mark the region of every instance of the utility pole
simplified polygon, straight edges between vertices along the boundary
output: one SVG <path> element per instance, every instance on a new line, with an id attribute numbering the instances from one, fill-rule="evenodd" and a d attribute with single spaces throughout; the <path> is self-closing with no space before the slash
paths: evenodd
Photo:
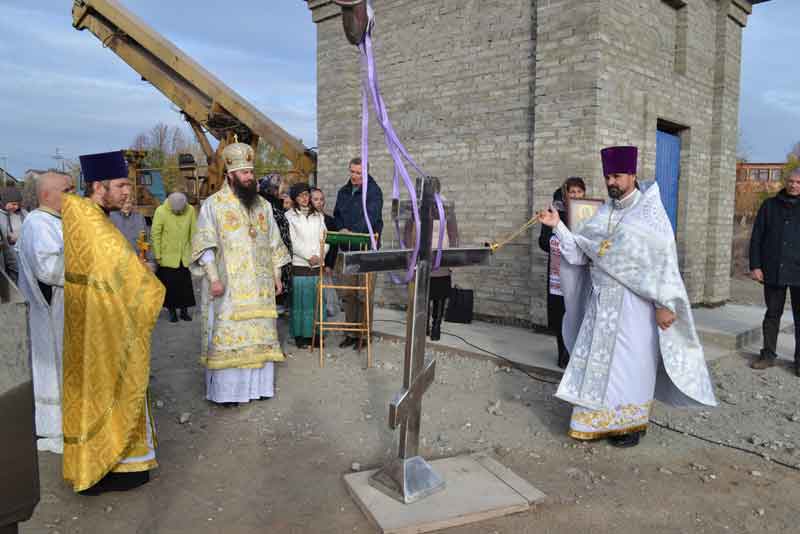
<path id="1" fill-rule="evenodd" d="M 62 172 L 65 172 L 64 164 L 65 156 L 60 152 L 60 148 L 56 147 L 55 154 L 51 158 L 57 161 L 57 169 Z"/>
<path id="2" fill-rule="evenodd" d="M 2 161 L 2 167 L 0 167 L 0 170 L 2 170 L 2 180 L 3 188 L 5 189 L 7 185 L 7 177 L 8 175 L 6 170 L 7 168 L 8 156 L 6 155 L 0 154 L 0 161 Z"/>

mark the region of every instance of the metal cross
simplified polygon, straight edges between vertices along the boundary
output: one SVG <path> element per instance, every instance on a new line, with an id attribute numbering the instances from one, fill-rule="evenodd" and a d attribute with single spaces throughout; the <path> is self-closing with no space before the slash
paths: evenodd
<path id="1" fill-rule="evenodd" d="M 422 397 L 433 382 L 435 374 L 435 359 L 425 357 L 426 329 L 428 321 L 428 303 L 432 257 L 432 234 L 433 221 L 439 215 L 434 209 L 434 195 L 439 189 L 439 180 L 432 177 L 417 178 L 416 193 L 419 201 L 421 222 L 420 249 L 414 277 L 408 286 L 407 326 L 402 390 L 390 401 L 388 422 L 391 429 L 400 428 L 399 455 L 372 476 L 369 484 L 408 505 L 444 488 L 444 481 L 419 454 L 419 446 Z M 367 252 L 352 252 L 341 254 L 337 268 L 346 274 L 402 270 L 407 267 L 412 251 L 408 249 Z M 442 251 L 441 267 L 457 267 L 481 264 L 487 262 L 492 252 L 488 247 L 446 249 Z M 393 217 L 399 217 L 399 205 L 395 203 Z"/>

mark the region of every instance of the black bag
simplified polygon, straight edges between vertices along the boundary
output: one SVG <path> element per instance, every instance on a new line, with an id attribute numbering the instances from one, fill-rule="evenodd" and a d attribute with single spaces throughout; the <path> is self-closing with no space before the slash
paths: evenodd
<path id="1" fill-rule="evenodd" d="M 473 290 L 469 289 L 464 289 L 454 286 L 451 290 L 445 317 L 445 321 L 454 323 L 471 324 L 473 316 L 473 307 L 474 301 Z"/>

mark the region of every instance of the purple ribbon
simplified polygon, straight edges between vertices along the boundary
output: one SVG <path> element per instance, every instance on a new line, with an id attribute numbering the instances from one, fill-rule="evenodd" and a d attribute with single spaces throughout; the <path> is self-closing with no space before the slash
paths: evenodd
<path id="1" fill-rule="evenodd" d="M 362 188 L 362 207 L 369 232 L 372 249 L 377 251 L 377 243 L 367 209 L 367 190 L 369 182 L 368 164 L 369 160 L 368 140 L 369 136 L 369 108 L 370 96 L 377 120 L 383 131 L 386 145 L 394 164 L 392 200 L 400 200 L 400 177 L 411 197 L 412 213 L 416 230 L 416 238 L 404 282 L 411 282 L 418 259 L 421 241 L 421 222 L 415 187 L 403 160 L 407 161 L 421 177 L 426 175 L 412 158 L 398 137 L 389 118 L 378 82 L 371 35 L 373 24 L 370 23 L 363 42 L 359 46 L 362 63 L 362 140 L 361 144 L 362 160 L 362 171 L 365 175 Z M 440 194 L 436 193 L 435 200 L 440 219 L 439 240 L 433 271 L 440 268 L 446 220 L 444 209 Z M 405 249 L 404 237 L 399 227 L 399 221 L 395 219 L 395 225 L 401 245 Z M 389 274 L 395 283 L 403 283 L 393 276 Z"/>

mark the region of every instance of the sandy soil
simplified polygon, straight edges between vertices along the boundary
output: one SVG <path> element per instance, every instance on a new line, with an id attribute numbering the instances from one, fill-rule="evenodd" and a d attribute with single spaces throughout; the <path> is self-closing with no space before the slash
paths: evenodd
<path id="1" fill-rule="evenodd" d="M 394 437 L 385 422 L 388 400 L 399 387 L 402 344 L 386 341 L 375 344 L 376 367 L 362 370 L 363 358 L 351 350 L 333 349 L 325 369 L 317 367 L 316 356 L 288 345 L 289 361 L 279 367 L 277 398 L 234 408 L 214 407 L 204 400 L 203 372 L 196 362 L 198 322 L 171 325 L 161 318 L 154 334 L 152 390 L 160 444 L 158 455 L 160 466 L 150 484 L 130 493 L 88 497 L 74 495 L 61 480 L 60 456 L 40 454 L 42 499 L 33 519 L 22 526 L 22 533 L 313 533 L 374 532 L 348 495 L 341 477 L 359 462 L 361 470 L 379 465 L 395 452 Z M 424 403 L 422 454 L 434 458 L 490 449 L 499 460 L 549 495 L 546 503 L 529 512 L 449 531 L 463 533 L 647 532 L 651 534 L 672 533 L 797 532 L 800 527 L 800 474 L 764 459 L 653 426 L 639 447 L 620 451 L 602 442 L 581 445 L 564 436 L 571 407 L 553 397 L 554 385 L 538 382 L 517 371 L 499 369 L 494 363 L 439 354 L 438 376 Z M 688 413 L 657 407 L 656 419 L 797 463 L 800 444 L 800 407 L 796 407 L 800 382 L 783 366 L 758 374 L 747 369 L 744 356 L 731 356 L 712 368 L 723 401 L 719 409 Z M 499 411 L 487 409 L 500 400 Z"/>

